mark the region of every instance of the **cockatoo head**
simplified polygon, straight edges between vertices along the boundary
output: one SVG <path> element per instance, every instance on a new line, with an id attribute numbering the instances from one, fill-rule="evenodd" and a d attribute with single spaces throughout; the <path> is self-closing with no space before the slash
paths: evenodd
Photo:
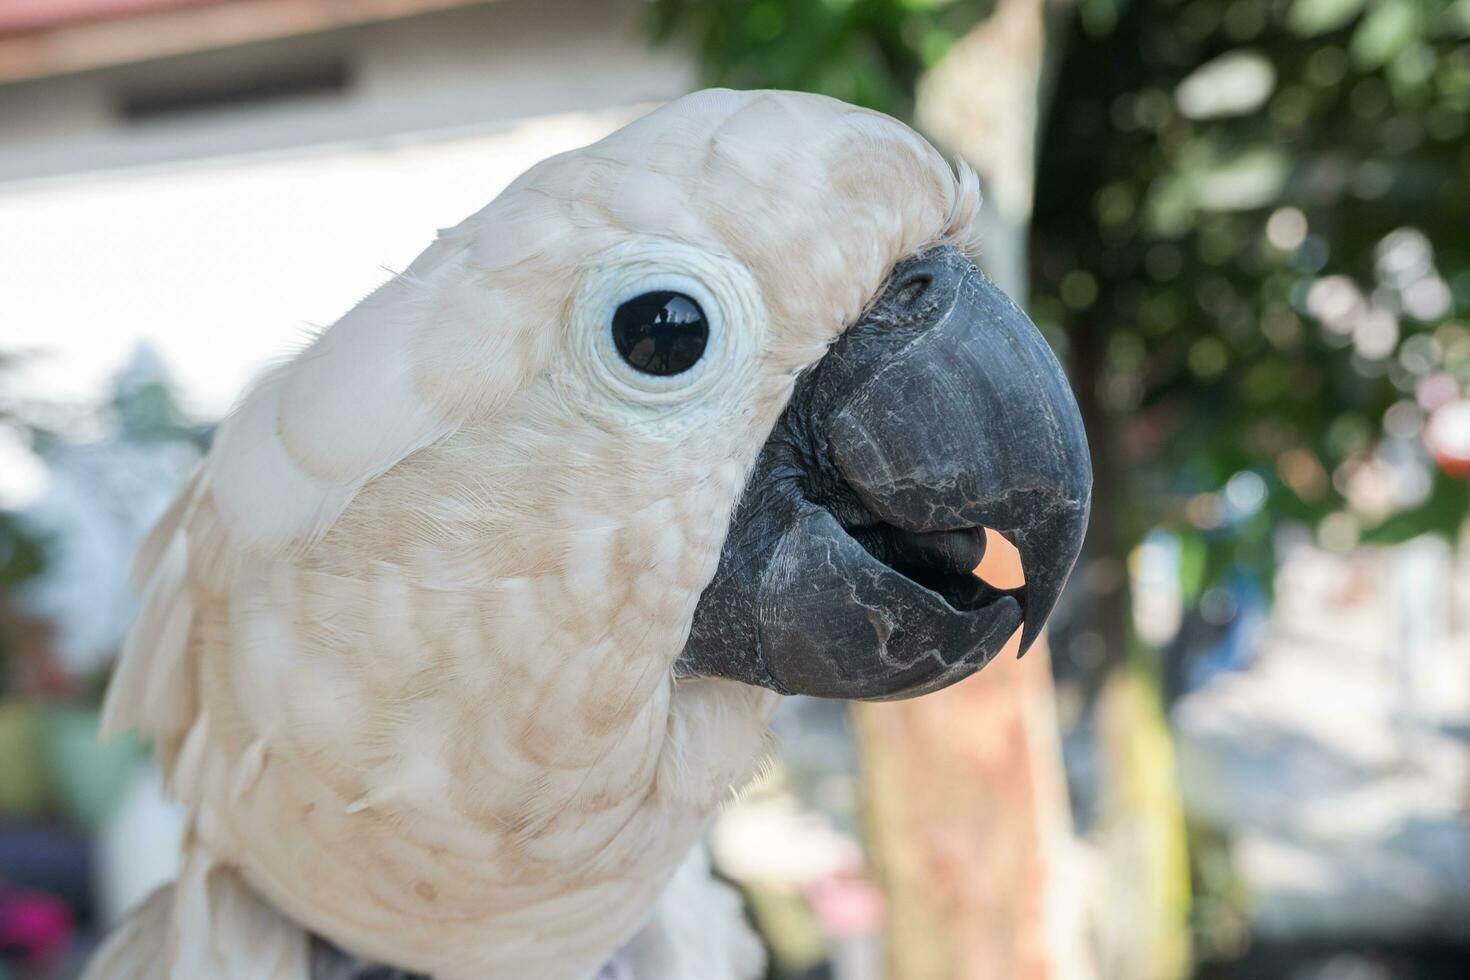
<path id="1" fill-rule="evenodd" d="M 442 976 L 569 976 L 594 972 L 638 927 L 715 806 L 756 769 L 775 692 L 887 699 L 935 690 L 980 668 L 1015 634 L 1033 641 L 1077 554 L 1087 516 L 1091 473 L 1079 414 L 1058 364 L 1033 326 L 964 254 L 977 202 L 976 181 L 895 120 L 812 95 L 710 91 L 678 100 L 593 145 L 541 162 L 257 385 L 220 427 L 209 457 L 139 551 L 146 599 L 107 698 L 105 727 L 143 726 L 152 736 L 175 794 L 193 811 L 194 849 L 242 869 L 251 885 L 295 920 L 360 954 Z M 998 590 L 970 573 L 1002 535 L 1023 564 L 1024 587 Z"/>
<path id="2" fill-rule="evenodd" d="M 442 394 L 471 406 L 459 440 L 495 450 L 459 472 L 506 513 L 506 530 L 578 528 L 566 538 L 523 537 L 564 565 L 552 604 L 602 622 L 625 612 L 691 631 L 676 665 L 681 676 L 723 676 L 783 692 L 858 698 L 896 698 L 942 687 L 984 665 L 1019 628 L 1028 646 L 1051 609 L 1078 552 L 1088 513 L 1090 466 L 1079 413 L 1057 361 L 1024 315 L 964 254 L 978 197 L 972 173 L 954 170 L 920 137 L 890 118 L 817 96 L 709 91 L 679 100 L 599 142 L 535 166 L 485 210 L 445 236 L 451 257 L 424 259 L 409 275 L 431 281 L 434 308 L 418 347 Z M 988 528 L 1018 548 L 1026 583 L 1001 592 L 972 575 L 985 549 Z"/>

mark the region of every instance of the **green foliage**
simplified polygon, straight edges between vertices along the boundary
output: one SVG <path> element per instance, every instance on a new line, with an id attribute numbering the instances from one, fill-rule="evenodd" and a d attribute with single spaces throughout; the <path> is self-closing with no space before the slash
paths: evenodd
<path id="1" fill-rule="evenodd" d="M 45 541 L 31 529 L 25 526 L 13 512 L 0 507 L 0 694 L 4 693 L 6 685 L 5 665 L 10 653 L 11 639 L 3 615 L 9 612 L 7 599 L 10 592 L 23 583 L 42 573 L 46 566 Z M 27 446 L 34 442 L 39 433 L 23 409 L 7 397 L 7 381 L 15 366 L 14 358 L 0 355 L 0 437 Z M 0 790 L 0 797 L 5 797 L 11 787 L 9 783 Z M 1 807 L 6 799 L 0 799 Z"/>
<path id="2" fill-rule="evenodd" d="M 13 513 L 0 508 L 0 597 L 20 583 L 40 573 L 44 566 L 43 542 L 22 526 Z M 22 409 L 6 397 L 5 382 L 15 366 L 13 358 L 0 356 L 0 435 L 6 435 L 24 445 L 29 445 L 37 435 L 37 431 Z M 3 652 L 3 637 L 0 637 L 0 652 Z"/>
<path id="3" fill-rule="evenodd" d="M 1254 0 L 1170 2 L 1134 1 L 1115 19 L 1081 16 L 1070 31 L 1041 155 L 1033 239 L 1033 312 L 1053 335 L 1106 353 L 1094 363 L 1074 363 L 1081 383 L 1094 383 L 1117 438 L 1119 501 L 1133 536 L 1162 519 L 1209 549 L 1208 578 L 1234 562 L 1267 566 L 1272 525 L 1285 518 L 1316 524 L 1334 514 L 1335 541 L 1346 545 L 1362 530 L 1381 541 L 1457 527 L 1470 508 L 1466 485 L 1439 472 L 1418 439 L 1426 415 L 1414 396 L 1425 376 L 1449 374 L 1470 386 L 1470 143 L 1470 27 L 1445 0 Z M 1242 472 L 1253 474 L 1267 492 L 1257 509 L 1234 507 L 1227 487 Z"/>
<path id="4" fill-rule="evenodd" d="M 962 35 L 990 11 L 990 0 L 688 0 L 653 0 L 654 29 L 658 38 L 685 37 L 694 42 L 705 82 L 741 88 L 777 88 L 817 92 L 900 116 L 911 113 L 915 85 L 923 69 L 942 58 L 955 38 Z"/>
<path id="5" fill-rule="evenodd" d="M 24 356 L 0 354 L 0 438 L 31 451 L 46 466 L 89 450 L 100 463 L 114 468 L 109 473 L 128 474 L 131 469 L 114 454 L 97 457 L 95 453 L 108 453 L 115 443 L 135 444 L 182 443 L 203 450 L 208 434 L 180 408 L 163 365 L 145 348 L 136 354 L 131 365 L 116 377 L 110 398 L 100 404 L 61 405 L 18 396 L 15 379 L 24 363 Z M 5 661 L 18 651 L 9 619 L 14 591 L 47 571 L 61 544 L 55 531 L 40 531 L 42 525 L 0 505 L 0 695 L 6 694 L 11 677 Z M 125 514 L 128 502 L 117 498 L 117 491 L 130 485 L 127 477 L 95 490 L 106 508 Z"/>
<path id="6" fill-rule="evenodd" d="M 7 590 L 19 583 L 37 575 L 44 569 L 44 554 L 42 543 L 20 526 L 12 514 L 0 510 L 0 591 Z"/>

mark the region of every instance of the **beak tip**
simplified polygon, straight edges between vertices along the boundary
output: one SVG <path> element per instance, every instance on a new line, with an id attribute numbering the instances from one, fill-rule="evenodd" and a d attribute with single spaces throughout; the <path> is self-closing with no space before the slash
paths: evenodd
<path id="1" fill-rule="evenodd" d="M 1039 638 L 1045 622 L 1045 617 L 1034 619 L 1028 616 L 1022 628 L 1016 654 L 1017 659 L 1023 658 Z"/>
<path id="2" fill-rule="evenodd" d="M 1085 496 L 1080 503 L 1058 505 L 1038 523 L 1021 548 L 1023 561 L 1028 571 L 1023 601 L 1024 615 L 1018 655 L 1027 653 L 1039 638 L 1059 600 L 1080 552 L 1087 525 L 1089 499 Z"/>

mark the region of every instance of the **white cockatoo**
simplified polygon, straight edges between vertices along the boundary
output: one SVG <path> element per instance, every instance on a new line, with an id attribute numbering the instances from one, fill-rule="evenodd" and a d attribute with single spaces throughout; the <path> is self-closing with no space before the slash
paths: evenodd
<path id="1" fill-rule="evenodd" d="M 253 388 L 221 426 L 210 454 L 144 543 L 136 567 L 146 598 L 106 698 L 104 729 L 143 728 L 189 818 L 180 877 L 142 905 L 94 958 L 92 980 L 300 980 L 347 977 L 749 980 L 764 958 L 730 890 L 712 880 L 698 842 L 715 809 L 754 774 L 770 748 L 767 722 L 779 693 L 890 699 L 937 689 L 978 669 L 1017 631 L 1033 640 L 1075 558 L 1086 519 L 1091 474 L 1077 410 L 1059 367 L 1032 324 L 965 257 L 977 183 L 898 121 L 825 98 L 795 93 L 706 91 L 675 101 L 593 145 L 539 163 Z M 1003 593 L 972 575 L 990 528 L 1016 544 L 1028 583 Z"/>

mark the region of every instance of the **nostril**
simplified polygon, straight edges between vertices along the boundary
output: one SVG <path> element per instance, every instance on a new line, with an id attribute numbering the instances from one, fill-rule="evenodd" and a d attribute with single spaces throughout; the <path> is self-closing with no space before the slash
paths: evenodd
<path id="1" fill-rule="evenodd" d="M 898 287 L 894 294 L 894 303 L 901 308 L 912 308 L 924 297 L 933 281 L 932 274 L 925 272 L 915 272 L 908 276 Z"/>

